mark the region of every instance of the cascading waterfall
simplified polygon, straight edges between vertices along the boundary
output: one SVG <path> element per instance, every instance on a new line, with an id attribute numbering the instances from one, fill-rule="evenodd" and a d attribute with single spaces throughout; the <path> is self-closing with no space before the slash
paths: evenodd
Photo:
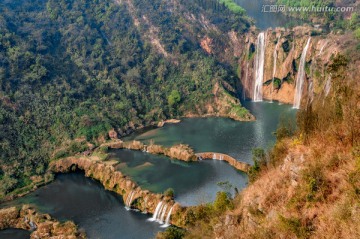
<path id="1" fill-rule="evenodd" d="M 280 41 L 280 37 L 282 36 L 279 36 L 277 40 L 277 43 L 274 49 L 273 58 L 274 63 L 273 68 L 272 82 L 271 95 L 271 102 L 273 101 L 273 97 L 274 85 L 275 76 L 276 72 L 277 62 L 278 50 L 278 46 Z"/>
<path id="2" fill-rule="evenodd" d="M 125 204 L 125 208 L 128 210 L 130 210 L 132 201 L 133 199 L 133 195 L 134 197 L 135 193 L 136 192 L 132 191 L 131 192 L 127 197 Z"/>
<path id="3" fill-rule="evenodd" d="M 158 220 L 160 224 L 163 224 L 165 219 L 166 211 L 168 206 L 165 204 L 165 206 L 163 208 L 160 218 Z"/>
<path id="4" fill-rule="evenodd" d="M 301 99 L 303 91 L 304 81 L 305 75 L 305 71 L 306 59 L 307 51 L 309 47 L 311 39 L 311 37 L 309 37 L 309 38 L 306 45 L 303 50 L 300 60 L 299 71 L 297 75 L 296 84 L 295 94 L 293 108 L 299 109 L 300 107 Z"/>
<path id="5" fill-rule="evenodd" d="M 170 209 L 166 218 L 165 224 L 162 226 L 160 227 L 166 227 L 170 226 L 170 221 L 171 215 L 174 207 L 173 205 Z"/>
<path id="6" fill-rule="evenodd" d="M 213 154 L 213 159 L 216 160 L 217 159 L 217 155 L 215 154 Z"/>
<path id="7" fill-rule="evenodd" d="M 265 51 L 265 34 L 266 33 L 262 32 L 258 35 L 257 41 L 255 61 L 255 83 L 253 99 L 256 102 L 262 101 L 262 93 L 263 83 L 264 71 Z"/>
<path id="8" fill-rule="evenodd" d="M 163 203 L 161 200 L 157 205 L 154 213 L 152 218 L 148 219 L 150 221 L 156 221 L 158 217 L 160 210 L 163 205 Z"/>

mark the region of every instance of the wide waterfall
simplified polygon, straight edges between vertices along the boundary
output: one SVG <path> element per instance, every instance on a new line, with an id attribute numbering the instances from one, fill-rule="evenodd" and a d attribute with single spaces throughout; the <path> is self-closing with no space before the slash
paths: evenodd
<path id="1" fill-rule="evenodd" d="M 273 100 L 273 96 L 274 86 L 275 77 L 277 65 L 278 47 L 280 41 L 280 37 L 282 36 L 279 36 L 277 40 L 277 43 L 274 49 L 273 58 L 274 65 L 273 66 L 272 84 L 271 93 L 271 101 Z"/>
<path id="2" fill-rule="evenodd" d="M 309 37 L 309 38 L 306 45 L 303 50 L 300 60 L 299 70 L 297 75 L 296 84 L 295 94 L 293 107 L 297 109 L 301 108 L 300 107 L 301 99 L 303 91 L 304 81 L 305 77 L 305 73 L 306 59 L 307 51 L 309 47 L 311 39 L 311 37 Z"/>
<path id="3" fill-rule="evenodd" d="M 258 35 L 256 48 L 255 65 L 255 79 L 254 77 L 255 83 L 254 90 L 253 99 L 255 102 L 262 101 L 263 98 L 262 94 L 263 82 L 264 72 L 265 52 L 265 34 L 266 33 L 262 32 Z"/>

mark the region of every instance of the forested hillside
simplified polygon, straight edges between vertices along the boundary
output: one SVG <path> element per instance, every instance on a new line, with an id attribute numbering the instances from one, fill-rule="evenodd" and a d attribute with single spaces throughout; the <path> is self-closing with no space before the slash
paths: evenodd
<path id="1" fill-rule="evenodd" d="M 226 31 L 234 29 L 240 32 L 247 29 L 249 22 L 243 15 L 243 11 L 234 11 L 229 6 L 214 0 L 183 0 L 175 2 L 155 0 L 151 1 L 139 0 L 130 1 L 40 0 L 21 0 L 19 1 L 1 1 L 0 6 L 0 179 L 0 198 L 18 188 L 29 186 L 32 182 L 42 180 L 33 175 L 43 175 L 50 159 L 87 150 L 89 141 L 95 145 L 100 136 L 106 137 L 109 130 L 113 128 L 120 130 L 145 125 L 167 118 L 180 116 L 189 112 L 201 114 L 204 105 L 213 101 L 214 96 L 212 90 L 216 83 L 220 83 L 229 97 L 237 97 L 233 88 L 236 77 L 232 72 L 231 67 L 220 64 L 202 50 L 197 40 L 197 36 L 205 32 L 213 35 L 216 40 L 221 41 L 219 29 Z M 237 105 L 236 110 L 240 117 L 246 117 L 249 112 Z"/>

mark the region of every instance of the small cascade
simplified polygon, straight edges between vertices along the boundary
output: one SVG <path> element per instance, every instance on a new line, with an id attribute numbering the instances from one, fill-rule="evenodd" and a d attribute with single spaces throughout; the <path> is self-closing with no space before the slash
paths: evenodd
<path id="1" fill-rule="evenodd" d="M 277 43 L 274 49 L 273 58 L 274 65 L 273 66 L 272 84 L 271 93 L 271 103 L 273 100 L 274 84 L 275 77 L 277 65 L 278 49 L 279 44 L 280 40 L 280 36 L 281 37 L 280 35 L 277 40 Z"/>
<path id="2" fill-rule="evenodd" d="M 160 227 L 164 227 L 163 228 L 170 226 L 170 220 L 171 216 L 174 206 L 172 206 L 169 211 L 166 218 L 165 224 Z"/>
<path id="3" fill-rule="evenodd" d="M 168 207 L 167 204 L 165 204 L 162 210 L 162 212 L 160 216 L 159 214 L 160 218 L 158 220 L 160 224 L 163 224 L 164 223 L 167 207 Z"/>
<path id="4" fill-rule="evenodd" d="M 157 205 L 154 213 L 152 218 L 148 219 L 150 221 L 156 221 L 160 212 L 161 207 L 162 209 L 163 203 L 161 200 Z"/>
<path id="5" fill-rule="evenodd" d="M 220 156 L 219 160 L 222 161 L 223 161 L 224 155 L 220 155 Z"/>
<path id="6" fill-rule="evenodd" d="M 125 208 L 128 210 L 130 210 L 132 201 L 133 199 L 134 194 L 135 196 L 135 192 L 133 191 L 131 191 L 129 195 L 127 197 L 125 204 Z"/>
<path id="7" fill-rule="evenodd" d="M 332 81 L 331 76 L 329 76 L 324 87 L 324 91 L 325 97 L 329 95 L 331 89 Z"/>
<path id="8" fill-rule="evenodd" d="M 265 34 L 266 33 L 262 32 L 258 35 L 256 47 L 255 66 L 255 85 L 254 89 L 253 100 L 256 102 L 262 101 L 262 94 L 263 82 L 264 72 L 265 52 Z"/>
<path id="9" fill-rule="evenodd" d="M 299 109 L 300 107 L 301 99 L 303 91 L 304 81 L 305 75 L 306 57 L 309 46 L 310 45 L 311 37 L 309 37 L 306 46 L 305 46 L 301 55 L 299 69 L 297 76 L 296 83 L 295 95 L 294 100 L 293 108 Z"/>
<path id="10" fill-rule="evenodd" d="M 215 154 L 213 154 L 213 159 L 216 160 L 217 159 L 217 155 Z"/>

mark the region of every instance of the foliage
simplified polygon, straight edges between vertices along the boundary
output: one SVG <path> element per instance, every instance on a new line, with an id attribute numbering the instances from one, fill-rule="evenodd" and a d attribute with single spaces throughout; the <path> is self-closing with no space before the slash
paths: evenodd
<path id="1" fill-rule="evenodd" d="M 185 231 L 183 229 L 171 226 L 172 227 L 168 227 L 164 232 L 159 232 L 156 237 L 158 239 L 180 239 L 184 237 L 185 235 Z"/>
<path id="2" fill-rule="evenodd" d="M 261 148 L 254 148 L 252 151 L 253 157 L 253 161 L 254 163 L 249 170 L 249 174 L 248 172 L 250 182 L 254 182 L 257 178 L 258 177 L 262 167 L 264 167 L 267 163 L 265 150 Z"/>
<path id="3" fill-rule="evenodd" d="M 217 213 L 221 213 L 225 212 L 225 211 L 233 208 L 233 204 L 232 203 L 231 198 L 229 198 L 229 195 L 225 192 L 218 192 L 216 196 L 216 198 L 213 204 L 214 208 Z"/>
<path id="4" fill-rule="evenodd" d="M 169 188 L 165 190 L 164 195 L 168 197 L 174 198 L 175 194 L 174 189 L 170 188 Z"/>
<path id="5" fill-rule="evenodd" d="M 244 13 L 245 15 L 245 10 L 240 6 L 232 0 L 219 0 L 220 2 L 221 3 L 222 3 L 233 12 L 237 14 L 243 15 Z"/>
<path id="6" fill-rule="evenodd" d="M 125 3 L 120 4 L 116 1 L 54 0 L 20 0 L 0 3 L 0 97 L 0 162 L 2 175 L 5 185 L 2 189 L 3 194 L 28 183 L 31 175 L 42 175 L 46 170 L 49 160 L 67 156 L 87 149 L 85 144 L 72 146 L 69 142 L 84 139 L 95 144 L 102 138 L 106 139 L 109 129 L 127 128 L 130 121 L 136 125 L 144 125 L 193 110 L 197 104 L 205 104 L 211 100 L 211 91 L 215 82 L 232 78 L 232 72 L 202 51 L 197 42 L 196 36 L 207 33 L 200 23 L 186 19 L 186 12 L 199 17 L 205 14 L 208 18 L 210 23 L 225 31 L 233 28 L 242 33 L 249 25 L 248 21 L 233 13 L 217 0 L 178 1 L 184 7 L 176 15 L 170 14 L 168 2 L 159 0 L 148 1 L 142 0 L 134 1 L 137 10 L 132 13 Z M 171 57 L 162 55 L 147 37 L 146 27 L 138 28 L 134 23 L 134 17 L 142 18 L 144 12 L 148 18 L 149 23 L 159 28 L 158 40 Z M 220 33 L 212 36 L 218 43 L 223 40 Z"/>

